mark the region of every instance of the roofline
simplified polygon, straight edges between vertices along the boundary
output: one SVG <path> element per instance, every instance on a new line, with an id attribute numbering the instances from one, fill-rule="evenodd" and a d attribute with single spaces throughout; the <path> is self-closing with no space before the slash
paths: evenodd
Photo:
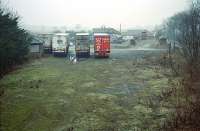
<path id="1" fill-rule="evenodd" d="M 77 36 L 84 36 L 89 35 L 89 33 L 76 33 Z"/>
<path id="2" fill-rule="evenodd" d="M 58 36 L 68 36 L 70 34 L 68 33 L 56 33 L 53 35 Z"/>
<path id="3" fill-rule="evenodd" d="M 109 34 L 105 33 L 94 33 L 94 36 L 111 36 Z"/>

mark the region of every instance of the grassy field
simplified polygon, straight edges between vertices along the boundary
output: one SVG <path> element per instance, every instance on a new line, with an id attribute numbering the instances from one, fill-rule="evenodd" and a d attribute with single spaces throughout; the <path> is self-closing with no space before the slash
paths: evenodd
<path id="1" fill-rule="evenodd" d="M 115 130 L 126 131 L 136 129 L 140 129 L 144 130 L 157 128 L 157 123 L 161 122 L 165 117 L 168 110 L 162 105 L 162 101 L 157 98 L 161 91 L 169 86 L 169 81 L 167 77 L 168 71 L 162 69 L 154 62 L 143 59 L 135 60 L 111 59 L 94 59 L 92 58 L 73 64 L 64 58 L 59 58 L 49 57 L 36 60 L 11 73 L 0 80 L 0 87 L 4 89 L 4 94 L 1 98 L 1 131 L 68 131 L 70 127 L 77 131 L 93 131 L 97 130 L 110 131 Z"/>

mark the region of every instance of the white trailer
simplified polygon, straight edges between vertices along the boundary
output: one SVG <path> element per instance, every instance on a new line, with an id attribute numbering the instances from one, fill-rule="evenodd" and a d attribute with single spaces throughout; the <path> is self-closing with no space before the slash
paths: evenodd
<path id="1" fill-rule="evenodd" d="M 63 56 L 67 56 L 69 45 L 69 35 L 66 33 L 56 33 L 58 34 L 54 34 L 52 40 L 52 51 L 54 56 L 59 56 L 57 55 L 61 56 L 59 55 Z"/>
<path id="2" fill-rule="evenodd" d="M 49 54 L 53 53 L 52 52 L 52 40 L 53 34 L 47 33 L 49 34 L 40 34 L 40 37 L 43 39 L 44 43 L 43 47 L 44 49 L 44 53 Z"/>

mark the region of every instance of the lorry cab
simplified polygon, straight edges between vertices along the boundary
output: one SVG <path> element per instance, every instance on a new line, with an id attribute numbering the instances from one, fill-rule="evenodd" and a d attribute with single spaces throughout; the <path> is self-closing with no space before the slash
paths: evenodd
<path id="1" fill-rule="evenodd" d="M 109 57 L 110 53 L 110 35 L 105 33 L 95 33 L 94 36 L 94 53 L 95 57 Z"/>
<path id="2" fill-rule="evenodd" d="M 52 40 L 52 52 L 54 56 L 67 56 L 69 46 L 69 42 L 68 38 L 69 38 L 67 33 L 56 33 L 58 34 L 54 34 Z"/>
<path id="3" fill-rule="evenodd" d="M 89 33 L 76 33 L 76 40 L 75 45 L 76 57 L 79 58 L 86 58 L 90 57 L 90 44 L 89 39 L 90 41 L 89 37 Z"/>

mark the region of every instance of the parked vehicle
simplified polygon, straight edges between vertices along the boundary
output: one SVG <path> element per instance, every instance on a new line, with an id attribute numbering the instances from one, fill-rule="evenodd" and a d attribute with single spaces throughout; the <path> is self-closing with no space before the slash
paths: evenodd
<path id="1" fill-rule="evenodd" d="M 90 48 L 89 37 L 89 33 L 77 33 L 76 36 L 75 48 L 76 52 L 76 57 L 79 58 L 86 58 L 90 57 Z"/>
<path id="2" fill-rule="evenodd" d="M 46 54 L 51 54 L 52 52 L 52 38 L 53 34 L 49 34 L 51 33 L 47 34 L 40 34 L 41 39 L 44 41 L 44 45 L 43 46 L 45 55 Z"/>
<path id="3" fill-rule="evenodd" d="M 109 57 L 110 53 L 110 36 L 109 34 L 101 33 L 96 33 L 98 34 L 94 34 L 94 53 L 95 57 Z"/>
<path id="4" fill-rule="evenodd" d="M 54 56 L 67 56 L 69 47 L 69 39 L 68 34 L 64 33 L 56 33 L 58 34 L 54 34 L 52 40 L 52 49 L 53 49 L 52 51 Z"/>

